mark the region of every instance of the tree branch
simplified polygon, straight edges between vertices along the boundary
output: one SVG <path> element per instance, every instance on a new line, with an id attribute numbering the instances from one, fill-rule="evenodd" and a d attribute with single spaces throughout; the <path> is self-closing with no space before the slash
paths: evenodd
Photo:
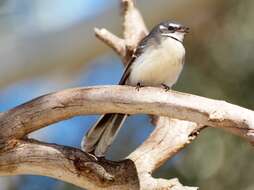
<path id="1" fill-rule="evenodd" d="M 96 37 L 105 43 L 110 47 L 121 57 L 125 57 L 126 50 L 125 48 L 125 44 L 124 40 L 123 40 L 110 32 L 104 28 L 102 29 L 95 28 L 94 30 Z"/>
<path id="2" fill-rule="evenodd" d="M 139 11 L 136 9 L 132 0 L 122 0 L 123 14 L 124 19 L 123 22 L 123 35 L 124 35 L 123 39 L 121 39 L 117 37 L 116 36 L 105 29 L 102 29 L 94 28 L 97 39 L 98 38 L 101 40 L 115 51 L 120 56 L 123 61 L 123 64 L 126 65 L 130 59 L 138 44 L 148 33 L 148 31 L 146 27 L 142 17 Z"/>
<path id="3" fill-rule="evenodd" d="M 135 163 L 131 160 L 127 159 L 119 162 L 108 161 L 103 159 L 98 159 L 78 149 L 54 144 L 48 144 L 33 140 L 13 140 L 0 151 L 0 175 L 2 176 L 26 174 L 40 175 L 47 176 L 62 180 L 83 188 L 101 190 L 111 190 L 120 189 L 127 190 L 131 189 L 136 190 L 142 189 L 146 190 L 165 189 L 179 190 L 177 189 L 194 190 L 197 188 L 186 187 L 182 186 L 177 179 L 166 180 L 160 179 L 154 179 L 149 175 L 143 173 L 138 176 Z M 141 180 L 144 184 L 139 184 Z"/>
<path id="4" fill-rule="evenodd" d="M 85 153 L 78 149 L 59 145 L 43 143 L 33 140 L 16 140 L 10 145 L 5 147 L 5 149 L 0 152 L 0 175 L 9 175 L 28 174 L 48 176 L 68 182 L 81 187 L 85 187 L 89 189 L 105 189 L 108 187 L 107 189 L 138 189 L 139 186 L 136 169 L 134 163 L 130 160 L 126 160 L 118 162 L 114 162 L 103 160 L 99 160 Z M 15 146 L 12 145 L 15 142 Z"/>
<path id="5" fill-rule="evenodd" d="M 124 37 L 126 45 L 127 46 L 129 51 L 133 51 L 137 46 L 140 40 L 148 34 L 148 31 L 146 27 L 143 19 L 139 11 L 136 9 L 132 0 L 122 0 L 123 4 L 124 16 L 124 20 L 123 24 L 124 28 Z"/>
<path id="6" fill-rule="evenodd" d="M 145 87 L 138 91 L 133 87 L 125 86 L 99 86 L 82 88 L 70 89 L 42 96 L 10 110 L 0 115 L 0 143 L 4 143 L 8 139 L 19 139 L 32 132 L 53 123 L 70 118 L 77 115 L 101 114 L 110 113 L 143 114 L 148 114 L 165 116 L 193 122 L 197 123 L 202 126 L 208 126 L 233 130 L 250 142 L 254 142 L 254 112 L 250 110 L 223 101 L 210 99 L 193 95 L 171 91 L 170 93 L 159 88 Z"/>
<path id="7" fill-rule="evenodd" d="M 250 110 L 221 101 L 201 97 L 193 95 L 180 93 L 172 91 L 169 93 L 161 89 L 148 87 L 136 92 L 135 87 L 121 86 L 112 86 L 108 87 L 97 87 L 70 89 L 42 96 L 8 111 L 0 115 L 0 137 L 2 145 L 0 156 L 0 175 L 34 174 L 51 176 L 77 185 L 83 187 L 94 189 L 93 184 L 109 188 L 119 183 L 115 181 L 111 183 L 113 177 L 123 175 L 126 180 L 123 186 L 128 187 L 133 183 L 133 178 L 138 179 L 141 184 L 143 189 L 147 189 L 147 185 L 146 180 L 153 181 L 154 179 L 149 174 L 161 165 L 167 158 L 172 156 L 195 138 L 202 126 L 209 125 L 209 126 L 233 130 L 248 140 L 253 143 L 254 116 L 254 112 Z M 132 153 L 128 158 L 134 164 L 128 169 L 119 161 L 119 167 L 124 167 L 127 171 L 117 175 L 118 171 L 114 170 L 115 162 L 97 160 L 93 157 L 76 149 L 28 140 L 16 140 L 22 139 L 31 132 L 35 131 L 52 123 L 72 117 L 76 115 L 99 114 L 108 113 L 106 112 L 136 114 L 140 113 L 169 116 L 180 119 L 190 120 L 200 124 L 199 126 L 193 122 L 191 127 L 190 122 L 171 119 L 160 117 L 161 126 L 157 126 L 155 130 L 142 146 Z M 130 181 L 127 176 L 128 170 L 134 172 L 134 168 L 139 178 L 132 177 Z M 167 180 L 157 179 L 156 184 L 160 181 L 167 185 L 173 181 Z M 92 176 L 96 176 L 96 179 L 86 174 L 88 168 Z M 70 165 L 70 159 L 65 156 L 69 155 L 73 159 Z M 106 167 L 104 162 L 113 164 Z M 64 172 L 66 175 L 59 175 Z"/>
<path id="8" fill-rule="evenodd" d="M 198 135 L 200 130 L 205 127 L 199 126 L 195 123 L 185 121 L 181 121 L 176 119 L 170 119 L 166 117 L 157 117 L 158 120 L 160 120 L 159 125 L 154 130 L 147 140 L 131 154 L 127 157 L 129 158 L 142 168 L 142 172 L 151 173 L 158 168 L 171 157 L 177 153 L 188 144 L 192 142 Z"/>

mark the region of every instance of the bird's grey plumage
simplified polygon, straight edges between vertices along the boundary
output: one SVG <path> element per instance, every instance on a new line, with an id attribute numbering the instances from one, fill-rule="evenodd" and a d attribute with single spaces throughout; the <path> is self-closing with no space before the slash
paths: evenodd
<path id="1" fill-rule="evenodd" d="M 141 41 L 131 59 L 127 65 L 120 81 L 118 85 L 130 85 L 134 86 L 138 84 L 149 86 L 159 86 L 162 84 L 166 85 L 170 87 L 176 82 L 183 66 L 185 54 L 185 50 L 182 43 L 184 35 L 188 29 L 181 25 L 168 22 L 163 22 L 153 28 L 149 34 Z M 84 138 L 83 138 L 81 146 L 84 151 L 93 153 L 97 156 L 104 156 L 108 148 L 112 143 L 124 122 L 127 116 L 126 114 L 118 114 L 110 113 L 102 116 L 88 132 Z"/>
<path id="2" fill-rule="evenodd" d="M 82 149 L 86 152 L 92 152 L 97 156 L 104 156 L 105 153 L 107 149 L 112 143 L 119 130 L 123 124 L 127 116 L 126 114 L 105 114 L 100 118 L 88 132 L 86 136 L 82 141 Z"/>

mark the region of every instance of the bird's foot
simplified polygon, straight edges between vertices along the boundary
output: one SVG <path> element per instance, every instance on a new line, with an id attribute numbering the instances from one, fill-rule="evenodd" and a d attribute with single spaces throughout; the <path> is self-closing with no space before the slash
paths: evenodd
<path id="1" fill-rule="evenodd" d="M 167 85 L 163 83 L 161 83 L 161 85 L 163 88 L 163 90 L 164 88 L 166 92 L 170 91 L 171 89 L 172 88 Z"/>
<path id="2" fill-rule="evenodd" d="M 85 152 L 96 161 L 98 161 L 98 157 L 95 155 L 94 151 L 90 152 Z"/>
<path id="3" fill-rule="evenodd" d="M 140 89 L 141 88 L 145 86 L 141 85 L 142 84 L 138 82 L 136 86 L 136 90 L 139 91 Z"/>

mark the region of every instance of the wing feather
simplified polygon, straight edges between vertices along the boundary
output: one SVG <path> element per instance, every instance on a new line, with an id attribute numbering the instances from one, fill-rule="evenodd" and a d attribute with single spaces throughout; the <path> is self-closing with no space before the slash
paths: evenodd
<path id="1" fill-rule="evenodd" d="M 121 78 L 121 79 L 118 84 L 121 85 L 127 84 L 126 83 L 126 82 L 131 72 L 132 65 L 135 60 L 144 52 L 146 48 L 149 43 L 149 41 L 152 41 L 151 35 L 153 34 L 153 31 L 150 33 L 141 40 L 137 47 L 137 48 L 133 54 L 132 57 L 125 68 L 124 72 Z"/>

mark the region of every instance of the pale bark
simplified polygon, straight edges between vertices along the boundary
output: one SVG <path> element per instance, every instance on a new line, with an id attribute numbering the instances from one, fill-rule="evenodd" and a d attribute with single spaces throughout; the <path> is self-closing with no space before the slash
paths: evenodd
<path id="1" fill-rule="evenodd" d="M 172 181 L 154 179 L 149 175 L 162 164 L 194 139 L 203 127 L 201 126 L 209 126 L 232 130 L 253 143 L 254 133 L 254 112 L 250 110 L 221 101 L 201 97 L 193 95 L 180 93 L 172 91 L 168 92 L 158 88 L 143 88 L 138 92 L 134 87 L 120 86 L 110 86 L 106 87 L 99 87 L 81 88 L 66 90 L 46 95 L 33 100 L 1 114 L 0 117 L 0 137 L 1 141 L 0 162 L 0 175 L 34 174 L 50 176 L 90 189 L 103 188 L 108 189 L 121 188 L 126 189 L 130 188 L 134 189 L 137 188 L 148 189 L 147 185 L 153 189 L 170 184 Z M 66 119 L 77 115 L 102 114 L 109 112 L 134 114 L 143 113 L 148 114 L 169 116 L 174 118 L 190 120 L 199 124 L 162 117 L 158 118 L 160 125 L 157 126 L 154 131 L 146 141 L 129 156 L 129 160 L 121 161 L 120 163 L 97 159 L 77 149 L 62 146 L 43 143 L 32 140 L 26 139 L 25 136 L 34 131 L 44 127 L 52 123 Z M 118 176 L 116 181 L 111 179 Z"/>
<path id="2" fill-rule="evenodd" d="M 118 162 L 109 161 L 102 159 L 97 159 L 92 156 L 85 153 L 78 149 L 59 145 L 42 143 L 34 140 L 27 140 L 16 140 L 10 141 L 0 153 L 0 175 L 13 175 L 28 174 L 48 176 L 71 183 L 75 185 L 83 188 L 100 190 L 101 189 L 108 190 L 121 189 L 125 190 L 134 189 L 132 190 L 139 189 L 150 190 L 159 189 L 181 189 L 192 190 L 197 188 L 186 187 L 182 186 L 177 179 L 166 180 L 162 179 L 153 179 L 148 173 L 136 172 L 141 169 L 132 160 L 128 159 Z"/>
<path id="3" fill-rule="evenodd" d="M 34 131 L 58 121 L 64 120 L 79 115 L 101 114 L 110 113 L 143 114 L 159 115 L 189 121 L 197 123 L 202 126 L 208 126 L 226 129 L 235 132 L 252 143 L 254 142 L 254 112 L 250 110 L 223 101 L 210 99 L 194 95 L 181 93 L 173 91 L 167 92 L 163 89 L 150 87 L 141 88 L 138 92 L 135 87 L 121 86 L 103 86 L 99 87 L 91 87 L 70 89 L 42 96 L 8 111 L 0 115 L 0 143 L 4 143 L 8 139 L 19 139 Z"/>

